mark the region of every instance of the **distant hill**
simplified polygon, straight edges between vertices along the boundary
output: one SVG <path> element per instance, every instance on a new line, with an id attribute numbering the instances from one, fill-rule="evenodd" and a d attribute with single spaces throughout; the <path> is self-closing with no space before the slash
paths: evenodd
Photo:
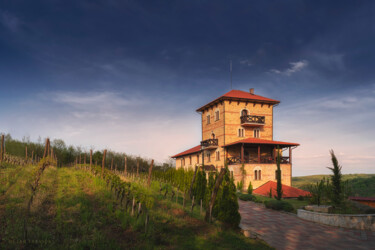
<path id="1" fill-rule="evenodd" d="M 349 180 L 352 188 L 353 194 L 351 195 L 356 196 L 375 197 L 375 174 L 347 174 L 342 176 L 344 181 Z M 329 175 L 310 175 L 312 176 L 292 177 L 292 186 L 298 188 L 306 190 L 309 185 L 317 182 L 323 178 L 329 178 Z"/>

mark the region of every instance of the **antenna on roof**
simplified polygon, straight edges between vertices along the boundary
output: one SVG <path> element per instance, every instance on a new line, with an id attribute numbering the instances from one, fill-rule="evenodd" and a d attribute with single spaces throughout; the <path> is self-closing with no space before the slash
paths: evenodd
<path id="1" fill-rule="evenodd" d="M 231 90 L 232 88 L 232 60 L 230 60 L 230 76 Z"/>

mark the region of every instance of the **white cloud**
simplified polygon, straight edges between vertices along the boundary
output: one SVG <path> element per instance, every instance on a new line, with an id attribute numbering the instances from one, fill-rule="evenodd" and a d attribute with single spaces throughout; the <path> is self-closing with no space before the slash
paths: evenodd
<path id="1" fill-rule="evenodd" d="M 253 65 L 252 61 L 248 59 L 242 59 L 244 60 L 240 60 L 240 64 L 243 65 L 249 66 L 249 67 Z"/>
<path id="2" fill-rule="evenodd" d="M 289 76 L 295 73 L 300 71 L 304 68 L 308 66 L 308 61 L 304 60 L 302 60 L 300 61 L 288 63 L 292 66 L 284 70 L 271 69 L 270 72 L 277 74 L 281 74 Z"/>

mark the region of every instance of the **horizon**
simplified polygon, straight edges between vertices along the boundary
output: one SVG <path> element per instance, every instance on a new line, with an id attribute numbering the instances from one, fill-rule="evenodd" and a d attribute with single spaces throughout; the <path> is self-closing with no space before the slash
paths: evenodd
<path id="1" fill-rule="evenodd" d="M 109 1 L 51 2 L 22 0 L 17 2 L 7 1 L 0 8 L 0 82 L 2 89 L 0 96 L 0 133 L 10 133 L 13 138 L 20 140 L 25 136 L 36 142 L 38 137 L 64 140 L 66 144 L 99 150 L 107 149 L 154 159 L 159 162 L 167 161 L 168 157 L 198 145 L 201 139 L 201 120 L 195 110 L 229 91 L 231 82 L 229 61 L 232 61 L 233 89 L 246 91 L 255 87 L 255 94 L 281 101 L 274 113 L 274 140 L 300 143 L 293 153 L 293 177 L 330 173 L 331 160 L 329 150 L 334 149 L 344 174 L 375 174 L 375 132 L 373 126 L 375 122 L 375 71 L 375 36 L 371 1 L 351 2 L 289 1 L 281 3 L 273 2 L 236 2 L 229 6 L 222 2 L 188 2 L 162 3 L 143 1 Z"/>

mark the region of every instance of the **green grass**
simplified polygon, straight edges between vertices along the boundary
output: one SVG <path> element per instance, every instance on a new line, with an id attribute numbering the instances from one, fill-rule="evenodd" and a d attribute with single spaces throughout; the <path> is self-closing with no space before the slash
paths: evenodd
<path id="1" fill-rule="evenodd" d="M 198 205 L 191 214 L 190 209 L 190 201 L 186 201 L 186 207 L 182 208 L 182 198 L 180 193 L 178 203 L 171 200 L 169 194 L 166 200 L 159 193 L 159 186 L 158 182 L 153 182 L 149 192 L 156 200 L 154 209 L 150 210 L 150 223 L 146 233 L 144 223 L 145 215 L 141 214 L 138 218 L 132 217 L 116 199 L 104 182 L 90 173 L 72 168 L 65 168 L 47 167 L 43 174 L 31 207 L 30 217 L 26 221 L 26 226 L 30 242 L 27 247 L 24 241 L 24 227 L 27 202 L 30 198 L 31 192 L 29 185 L 33 180 L 33 172 L 35 165 L 21 168 L 14 167 L 7 170 L 12 177 L 3 179 L 4 187 L 0 197 L 0 238 L 3 239 L 2 246 L 9 249 L 17 248 L 56 249 L 163 249 L 167 248 L 176 249 L 271 249 L 268 245 L 261 241 L 247 238 L 235 230 L 225 229 L 217 221 L 210 225 L 204 221 Z"/>

